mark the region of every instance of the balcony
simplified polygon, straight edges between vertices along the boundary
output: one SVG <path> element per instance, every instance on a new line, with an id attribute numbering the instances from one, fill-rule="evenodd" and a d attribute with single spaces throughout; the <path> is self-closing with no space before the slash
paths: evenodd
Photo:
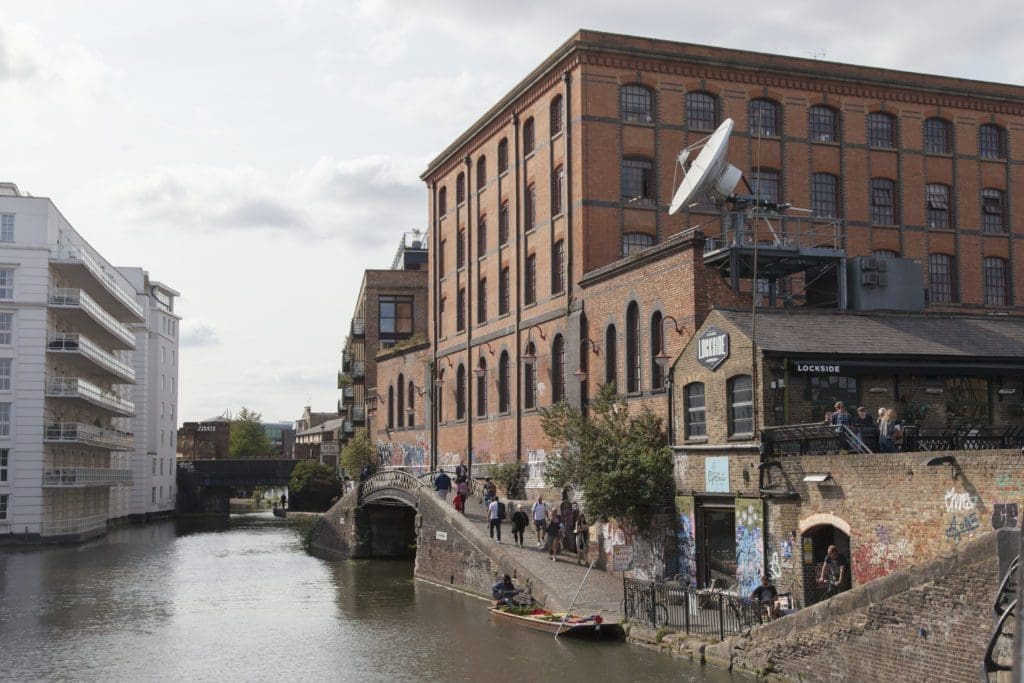
<path id="1" fill-rule="evenodd" d="M 81 289 L 57 288 L 50 291 L 49 302 L 50 308 L 60 310 L 63 317 L 78 327 L 89 331 L 101 343 L 110 348 L 119 349 L 135 349 L 135 334 L 129 326 L 117 320 Z"/>
<path id="2" fill-rule="evenodd" d="M 47 341 L 47 353 L 60 354 L 63 361 L 76 372 L 91 373 L 98 371 L 106 374 L 113 382 L 135 384 L 136 376 L 134 369 L 83 335 L 72 333 L 51 334 Z"/>
<path id="3" fill-rule="evenodd" d="M 52 377 L 47 379 L 45 397 L 67 399 L 81 401 L 110 415 L 128 417 L 134 415 L 135 410 L 134 403 L 112 392 L 105 390 L 89 381 L 79 378 Z"/>
<path id="4" fill-rule="evenodd" d="M 350 374 L 353 379 L 360 379 L 365 377 L 365 361 L 361 360 L 353 360 L 351 366 L 351 370 Z"/>
<path id="5" fill-rule="evenodd" d="M 353 337 L 358 336 L 365 336 L 365 320 L 362 318 L 353 318 L 351 324 L 351 333 Z"/>
<path id="6" fill-rule="evenodd" d="M 361 404 L 356 405 L 352 405 L 350 408 L 350 415 L 353 421 L 361 423 L 365 421 L 365 406 Z"/>
<path id="7" fill-rule="evenodd" d="M 345 433 L 354 433 L 354 424 L 352 420 L 343 420 L 343 429 Z"/>
<path id="8" fill-rule="evenodd" d="M 45 520 L 42 525 L 41 536 L 57 536 L 83 534 L 89 532 L 106 529 L 107 521 L 107 515 L 102 513 L 97 515 L 54 520 Z"/>
<path id="9" fill-rule="evenodd" d="M 49 488 L 78 488 L 119 485 L 131 485 L 133 481 L 133 474 L 131 470 L 123 470 L 99 468 L 70 467 L 45 470 L 43 474 L 43 486 Z"/>
<path id="10" fill-rule="evenodd" d="M 108 310 L 119 320 L 125 322 L 145 322 L 145 312 L 136 299 L 135 293 L 127 289 L 94 257 L 87 250 L 78 247 L 58 246 L 50 249 L 50 263 L 52 268 L 60 274 L 63 280 L 72 286 L 84 289 L 101 305 Z"/>
<path id="11" fill-rule="evenodd" d="M 116 451 L 124 451 L 133 450 L 134 438 L 131 433 L 107 429 L 81 423 L 71 422 L 55 422 L 47 425 L 44 434 L 44 443 L 74 444 Z"/>
<path id="12" fill-rule="evenodd" d="M 342 388 L 342 395 L 343 399 L 352 399 L 354 395 L 354 388 L 349 385 Z"/>

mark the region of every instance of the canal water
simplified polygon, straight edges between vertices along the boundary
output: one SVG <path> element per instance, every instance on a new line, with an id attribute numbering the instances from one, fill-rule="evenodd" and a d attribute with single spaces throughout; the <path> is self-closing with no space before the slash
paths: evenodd
<path id="1" fill-rule="evenodd" d="M 570 641 L 492 621 L 484 601 L 413 580 L 411 563 L 368 561 L 327 561 L 304 552 L 301 526 L 266 513 L 234 515 L 212 524 L 179 520 L 122 528 L 97 541 L 77 546 L 0 550 L 0 679 L 209 680 L 471 681 L 475 683 L 509 681 L 731 681 L 727 674 L 631 645 Z"/>

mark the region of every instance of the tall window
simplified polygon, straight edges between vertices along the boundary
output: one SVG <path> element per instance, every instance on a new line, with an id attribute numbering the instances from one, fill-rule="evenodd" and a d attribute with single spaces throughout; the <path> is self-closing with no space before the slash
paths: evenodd
<path id="1" fill-rule="evenodd" d="M 932 229 L 947 229 L 950 227 L 949 218 L 949 187 L 944 184 L 932 183 L 926 185 L 926 210 L 928 227 Z"/>
<path id="2" fill-rule="evenodd" d="M 752 171 L 750 175 L 750 185 L 754 194 L 760 201 L 774 203 L 778 203 L 780 194 L 780 176 L 778 170 L 763 168 L 757 168 Z"/>
<path id="3" fill-rule="evenodd" d="M 7 520 L 8 516 L 9 494 L 5 494 L 0 496 L 0 521 Z"/>
<path id="4" fill-rule="evenodd" d="M 531 116 L 523 123 L 523 154 L 526 156 L 532 153 L 535 147 L 535 124 L 534 120 Z"/>
<path id="5" fill-rule="evenodd" d="M 9 453 L 9 449 L 3 448 L 5 449 L 0 449 L 0 483 L 8 481 Z"/>
<path id="6" fill-rule="evenodd" d="M 606 330 L 605 343 L 605 384 L 617 385 L 617 335 L 615 325 L 609 325 Z"/>
<path id="7" fill-rule="evenodd" d="M 563 99 L 561 95 L 557 95 L 551 102 L 550 107 L 550 130 L 552 137 L 558 133 L 561 132 L 563 125 L 562 107 Z"/>
<path id="8" fill-rule="evenodd" d="M 501 269 L 499 279 L 499 315 L 507 315 L 510 310 L 510 270 L 508 266 Z"/>
<path id="9" fill-rule="evenodd" d="M 509 240 L 509 203 L 507 200 L 502 203 L 499 210 L 498 227 L 498 234 L 499 246 L 507 244 Z"/>
<path id="10" fill-rule="evenodd" d="M 815 173 L 812 177 L 812 211 L 815 216 L 832 218 L 839 215 L 838 202 L 838 182 L 836 176 L 826 173 Z"/>
<path id="11" fill-rule="evenodd" d="M 752 384 L 751 377 L 747 375 L 739 375 L 730 379 L 727 384 L 728 408 L 728 432 L 730 436 L 753 434 L 753 421 Z"/>
<path id="12" fill-rule="evenodd" d="M 439 215 L 443 216 L 447 214 L 447 187 L 442 187 L 438 192 L 438 207 Z"/>
<path id="13" fill-rule="evenodd" d="M 414 419 L 415 409 L 415 384 L 410 380 L 407 386 L 407 392 L 408 400 L 407 398 L 408 410 L 408 426 L 413 427 L 415 423 Z"/>
<path id="14" fill-rule="evenodd" d="M 439 305 L 438 328 L 438 334 L 442 337 L 444 337 L 445 331 L 444 333 L 445 319 L 444 314 L 447 307 L 447 297 L 441 297 Z"/>
<path id="15" fill-rule="evenodd" d="M 686 439 L 706 438 L 705 385 L 700 382 L 688 384 L 684 388 L 685 412 L 684 433 Z"/>
<path id="16" fill-rule="evenodd" d="M 1008 284 L 1006 263 L 1004 259 L 996 257 L 985 257 L 984 262 L 985 294 L 985 305 L 996 306 L 1005 306 L 1009 304 L 1008 293 Z"/>
<path id="17" fill-rule="evenodd" d="M 478 417 L 486 417 L 488 403 L 487 394 L 487 364 L 485 359 L 481 357 L 478 363 L 476 383 L 476 395 L 477 409 L 476 413 Z"/>
<path id="18" fill-rule="evenodd" d="M 564 339 L 562 335 L 558 334 L 554 338 L 552 346 L 552 363 L 551 367 L 552 381 L 552 402 L 557 403 L 565 399 L 566 395 L 565 391 L 566 371 L 566 352 Z"/>
<path id="19" fill-rule="evenodd" d="M 9 242 L 14 240 L 14 224 L 15 218 L 14 214 L 0 214 L 0 241 Z"/>
<path id="20" fill-rule="evenodd" d="M 530 185 L 527 189 L 524 199 L 524 208 L 525 230 L 528 231 L 533 230 L 536 226 L 536 189 L 534 185 Z"/>
<path id="21" fill-rule="evenodd" d="M 392 430 L 395 426 L 394 387 L 389 385 L 387 396 L 387 428 Z"/>
<path id="22" fill-rule="evenodd" d="M 565 245 L 563 240 L 558 240 L 552 245 L 551 264 L 551 290 L 553 294 L 560 293 L 564 290 Z"/>
<path id="23" fill-rule="evenodd" d="M 705 131 L 714 130 L 718 123 L 718 115 L 717 98 L 706 92 L 695 91 L 687 93 L 685 97 L 686 121 L 688 129 Z"/>
<path id="24" fill-rule="evenodd" d="M 466 372 L 464 364 L 460 363 L 457 368 L 456 375 L 456 419 L 459 420 L 465 419 L 466 415 Z"/>
<path id="25" fill-rule="evenodd" d="M 444 370 L 442 369 L 437 372 L 437 381 L 435 387 L 436 403 L 436 407 L 438 419 L 439 422 L 444 422 L 445 418 L 444 409 Z"/>
<path id="26" fill-rule="evenodd" d="M 751 137 L 779 137 L 780 133 L 779 116 L 779 105 L 773 101 L 765 99 L 754 99 L 749 102 L 749 128 Z"/>
<path id="27" fill-rule="evenodd" d="M 621 195 L 624 202 L 643 205 L 650 205 L 654 199 L 653 174 L 653 164 L 649 159 L 627 158 L 622 160 L 621 169 Z"/>
<path id="28" fill-rule="evenodd" d="M 444 277 L 446 268 L 445 267 L 445 254 L 447 246 L 447 240 L 443 238 L 440 242 L 440 246 L 438 250 L 438 265 L 439 277 Z"/>
<path id="29" fill-rule="evenodd" d="M 457 204 L 461 204 L 466 200 L 465 173 L 461 172 L 457 175 L 456 186 L 456 200 Z"/>
<path id="30" fill-rule="evenodd" d="M 527 256 L 525 267 L 524 300 L 526 304 L 532 304 L 536 302 L 536 254 L 532 253 Z"/>
<path id="31" fill-rule="evenodd" d="M 383 295 L 378 298 L 379 332 L 378 336 L 381 343 L 385 345 L 393 345 L 396 340 L 409 337 L 413 332 L 413 296 L 405 296 Z"/>
<path id="32" fill-rule="evenodd" d="M 499 404 L 499 413 L 505 413 L 509 412 L 510 406 L 510 361 L 508 351 L 502 351 L 499 361 L 498 388 Z"/>
<path id="33" fill-rule="evenodd" d="M 536 407 L 537 403 L 537 393 L 536 348 L 534 342 L 527 343 L 525 355 L 533 359 L 524 363 L 524 405 L 526 409 L 532 409 Z"/>
<path id="34" fill-rule="evenodd" d="M 1000 190 L 992 188 L 986 188 L 981 191 L 982 215 L 982 225 L 984 233 L 1005 233 L 1007 229 L 1005 210 L 1004 193 Z"/>
<path id="35" fill-rule="evenodd" d="M 5 300 L 10 300 L 14 298 L 14 268 L 5 268 L 0 270 L 0 299 Z"/>
<path id="36" fill-rule="evenodd" d="M 622 240 L 622 257 L 624 258 L 648 248 L 654 245 L 654 237 L 648 234 L 635 232 L 624 234 Z"/>
<path id="37" fill-rule="evenodd" d="M 456 252 L 456 263 L 458 270 L 466 266 L 466 249 L 465 230 L 461 228 L 457 231 Z"/>
<path id="38" fill-rule="evenodd" d="M 498 148 L 498 173 L 501 174 L 507 172 L 508 168 L 508 138 L 503 138 L 499 141 Z"/>
<path id="39" fill-rule="evenodd" d="M 477 256 L 481 257 L 485 256 L 487 248 L 487 217 L 483 215 L 478 218 L 477 231 Z"/>
<path id="40" fill-rule="evenodd" d="M 664 389 L 664 372 L 661 366 L 656 360 L 656 356 L 664 350 L 663 319 L 661 312 L 656 311 L 651 317 L 650 328 L 651 386 L 652 390 Z"/>
<path id="41" fill-rule="evenodd" d="M 11 391 L 12 367 L 12 359 L 8 358 L 0 358 L 0 391 Z"/>
<path id="42" fill-rule="evenodd" d="M 834 143 L 839 141 L 838 120 L 837 112 L 830 107 L 818 105 L 809 108 L 809 137 L 812 142 Z"/>
<path id="43" fill-rule="evenodd" d="M 403 428 L 405 424 L 405 410 L 404 375 L 400 373 L 398 377 L 397 388 L 397 397 L 396 401 L 397 411 L 397 425 L 399 429 Z"/>
<path id="44" fill-rule="evenodd" d="M 0 312 L 0 345 L 8 345 L 12 344 L 13 330 L 13 320 L 14 314 L 10 312 Z"/>
<path id="45" fill-rule="evenodd" d="M 487 182 L 486 161 L 486 156 L 482 155 L 477 159 L 476 168 L 477 191 L 481 190 L 485 187 Z"/>
<path id="46" fill-rule="evenodd" d="M 871 183 L 871 220 L 874 225 L 892 225 L 896 224 L 895 184 L 893 180 L 884 178 L 872 178 Z"/>
<path id="47" fill-rule="evenodd" d="M 947 154 L 952 153 L 952 127 L 949 122 L 939 118 L 930 118 L 926 120 L 924 130 L 924 147 L 926 153 Z"/>
<path id="48" fill-rule="evenodd" d="M 644 86 L 632 84 L 624 86 L 620 89 L 620 102 L 623 121 L 650 123 L 654 122 L 653 111 L 653 92 Z"/>
<path id="49" fill-rule="evenodd" d="M 551 195 L 551 215 L 554 216 L 561 214 L 563 210 L 564 170 L 562 166 L 558 166 L 554 171 L 552 176 Z"/>
<path id="50" fill-rule="evenodd" d="M 487 320 L 487 278 L 480 278 L 478 282 L 477 303 L 477 324 L 484 324 Z"/>
<path id="51" fill-rule="evenodd" d="M 928 300 L 932 303 L 954 303 L 956 294 L 956 270 L 953 257 L 947 254 L 928 254 Z"/>
<path id="52" fill-rule="evenodd" d="M 868 115 L 867 121 L 868 123 L 868 142 L 870 147 L 884 149 L 894 149 L 896 146 L 896 141 L 897 125 L 895 116 L 885 112 L 873 112 Z"/>
<path id="53" fill-rule="evenodd" d="M 984 159 L 1007 159 L 1007 151 L 1006 134 L 1004 129 L 998 126 L 990 124 L 986 124 L 979 127 L 979 156 Z"/>
<path id="54" fill-rule="evenodd" d="M 457 309 L 456 313 L 457 319 L 457 331 L 460 332 L 465 330 L 466 322 L 466 291 L 464 287 L 458 289 L 457 296 Z"/>
<path id="55" fill-rule="evenodd" d="M 627 309 L 626 320 L 626 355 L 627 389 L 628 394 L 641 391 L 641 343 L 639 305 L 635 302 L 631 302 Z"/>

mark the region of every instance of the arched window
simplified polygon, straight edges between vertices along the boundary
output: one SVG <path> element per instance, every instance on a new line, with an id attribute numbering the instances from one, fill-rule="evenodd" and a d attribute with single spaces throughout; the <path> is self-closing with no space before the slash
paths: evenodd
<path id="1" fill-rule="evenodd" d="M 506 199 L 501 205 L 499 211 L 498 234 L 498 242 L 499 246 L 507 244 L 509 240 L 509 203 Z"/>
<path id="2" fill-rule="evenodd" d="M 481 357 L 478 362 L 478 366 L 475 372 L 477 376 L 476 387 L 476 393 L 477 409 L 476 413 L 478 417 L 486 417 L 488 403 L 487 394 L 487 364 L 485 359 Z"/>
<path id="3" fill-rule="evenodd" d="M 438 212 L 441 217 L 447 214 L 447 187 L 442 187 L 438 192 Z"/>
<path id="4" fill-rule="evenodd" d="M 840 140 L 838 123 L 839 117 L 838 113 L 830 107 L 819 105 L 809 108 L 809 119 L 808 126 L 810 142 L 836 143 Z"/>
<path id="5" fill-rule="evenodd" d="M 925 121 L 924 132 L 924 147 L 926 153 L 943 154 L 952 154 L 952 125 L 947 121 L 940 118 L 930 118 Z"/>
<path id="6" fill-rule="evenodd" d="M 499 413 L 505 413 L 509 412 L 510 406 L 510 363 L 508 351 L 502 351 L 499 361 L 498 390 L 499 394 Z"/>
<path id="7" fill-rule="evenodd" d="M 814 173 L 812 177 L 812 210 L 814 216 L 831 218 L 839 216 L 839 205 L 838 180 L 836 176 L 828 173 Z"/>
<path id="8" fill-rule="evenodd" d="M 897 129 L 897 120 L 895 116 L 886 112 L 874 112 L 869 114 L 867 118 L 868 128 L 868 142 L 870 147 L 884 149 L 893 149 L 896 147 Z"/>
<path id="9" fill-rule="evenodd" d="M 408 395 L 408 418 L 407 422 L 409 427 L 413 427 L 415 424 L 415 384 L 410 380 L 407 387 Z"/>
<path id="10" fill-rule="evenodd" d="M 565 388 L 566 370 L 565 364 L 566 362 L 565 344 L 563 335 L 559 334 L 554 337 L 552 348 L 552 363 L 551 367 L 552 381 L 552 403 L 558 403 L 566 398 Z"/>
<path id="11" fill-rule="evenodd" d="M 650 325 L 651 390 L 659 390 L 664 388 L 664 371 L 655 358 L 664 350 L 663 317 L 660 311 L 657 311 L 652 314 Z"/>
<path id="12" fill-rule="evenodd" d="M 486 160 L 486 156 L 482 155 L 477 159 L 476 168 L 476 174 L 477 190 L 483 190 L 487 183 Z"/>
<path id="13" fill-rule="evenodd" d="M 752 381 L 750 375 L 739 375 L 729 379 L 727 386 L 728 412 L 728 430 L 729 436 L 738 435 L 749 435 L 753 433 L 753 422 Z"/>
<path id="14" fill-rule="evenodd" d="M 587 415 L 587 407 L 589 403 L 589 386 L 590 356 L 592 351 L 593 341 L 589 339 L 589 328 L 588 321 L 585 314 L 581 314 L 580 319 L 580 333 L 581 342 L 579 346 L 579 370 L 585 374 L 580 384 L 580 404 L 583 414 Z"/>
<path id="15" fill-rule="evenodd" d="M 457 369 L 456 376 L 456 419 L 459 420 L 465 419 L 466 415 L 466 373 L 464 365 L 460 363 Z"/>
<path id="16" fill-rule="evenodd" d="M 524 196 L 524 229 L 527 231 L 533 230 L 536 226 L 536 189 L 534 184 L 530 184 Z"/>
<path id="17" fill-rule="evenodd" d="M 606 330 L 605 343 L 605 383 L 617 386 L 617 335 L 615 325 L 609 325 Z"/>
<path id="18" fill-rule="evenodd" d="M 686 120 L 687 128 L 691 130 L 699 130 L 706 131 L 715 129 L 718 124 L 718 102 L 716 97 L 706 92 L 694 91 L 686 94 L 685 99 Z"/>
<path id="19" fill-rule="evenodd" d="M 524 363 L 524 405 L 527 410 L 536 408 L 537 402 L 537 395 L 536 348 L 534 342 L 527 343 L 525 355 L 531 358 Z"/>
<path id="20" fill-rule="evenodd" d="M 397 424 L 398 428 L 403 428 L 405 423 L 404 413 L 405 415 L 404 382 L 404 376 L 400 373 L 398 377 L 397 400 Z"/>
<path id="21" fill-rule="evenodd" d="M 632 122 L 653 123 L 653 94 L 651 90 L 643 86 L 635 84 L 624 85 L 620 90 L 620 102 L 623 121 Z"/>
<path id="22" fill-rule="evenodd" d="M 438 421 L 442 423 L 445 421 L 444 406 L 444 369 L 438 371 L 435 386 L 435 397 L 436 395 L 435 405 Z"/>
<path id="23" fill-rule="evenodd" d="M 387 399 L 388 404 L 387 407 L 387 425 L 388 429 L 394 429 L 394 412 L 395 408 L 394 403 L 394 387 L 389 385 Z"/>
<path id="24" fill-rule="evenodd" d="M 561 132 L 563 125 L 562 107 L 563 99 L 561 95 L 557 95 L 551 102 L 550 107 L 550 130 L 552 137 L 558 133 Z"/>
<path id="25" fill-rule="evenodd" d="M 533 152 L 535 145 L 535 124 L 534 120 L 531 116 L 523 123 L 523 153 L 525 157 Z"/>
<path id="26" fill-rule="evenodd" d="M 705 438 L 706 434 L 705 391 L 704 383 L 697 382 L 689 384 L 684 387 L 685 414 L 684 419 L 684 435 L 686 439 Z"/>
<path id="27" fill-rule="evenodd" d="M 498 171 L 499 175 L 508 171 L 508 138 L 503 138 L 499 141 L 498 148 Z"/>
<path id="28" fill-rule="evenodd" d="M 949 205 L 950 189 L 948 185 L 937 183 L 926 184 L 926 211 L 928 227 L 932 229 L 948 229 L 950 225 L 949 218 Z"/>
<path id="29" fill-rule="evenodd" d="M 627 308 L 626 319 L 626 353 L 627 393 L 633 393 L 641 391 L 641 343 L 639 307 L 636 302 L 631 302 Z"/>
<path id="30" fill-rule="evenodd" d="M 465 172 L 460 172 L 457 177 L 456 184 L 456 200 L 457 204 L 461 204 L 465 201 L 466 197 L 465 176 Z"/>
<path id="31" fill-rule="evenodd" d="M 991 124 L 986 124 L 979 127 L 979 157 L 983 159 L 1007 159 L 1007 144 L 1006 131 L 1002 127 Z"/>
<path id="32" fill-rule="evenodd" d="M 625 258 L 633 254 L 637 253 L 654 245 L 655 241 L 654 236 L 644 233 L 632 232 L 630 233 L 625 233 L 622 238 L 622 258 Z"/>
<path id="33" fill-rule="evenodd" d="M 563 166 L 557 166 L 552 173 L 551 192 L 551 215 L 556 216 L 562 213 L 563 209 L 563 199 L 565 175 Z"/>
<path id="34" fill-rule="evenodd" d="M 753 137 L 779 137 L 781 130 L 780 126 L 779 107 L 776 102 L 766 99 L 754 99 L 749 102 L 748 112 L 749 124 L 749 134 Z"/>

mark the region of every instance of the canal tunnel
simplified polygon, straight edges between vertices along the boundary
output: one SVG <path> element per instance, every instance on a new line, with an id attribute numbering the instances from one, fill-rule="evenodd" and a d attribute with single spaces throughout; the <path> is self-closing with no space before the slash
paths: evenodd
<path id="1" fill-rule="evenodd" d="M 364 505 L 359 526 L 362 537 L 362 543 L 366 556 L 376 559 L 414 560 L 416 553 L 416 510 L 403 502 L 379 500 Z"/>

